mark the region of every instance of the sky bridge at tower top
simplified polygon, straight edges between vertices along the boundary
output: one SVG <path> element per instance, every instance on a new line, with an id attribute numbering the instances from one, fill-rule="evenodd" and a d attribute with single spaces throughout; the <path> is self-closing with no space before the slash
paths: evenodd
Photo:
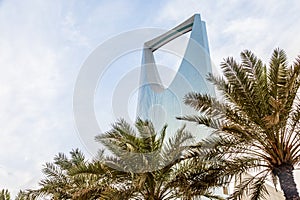
<path id="1" fill-rule="evenodd" d="M 191 31 L 193 26 L 194 20 L 196 15 L 199 15 L 200 17 L 200 14 L 196 14 L 194 15 L 185 21 L 174 28 L 159 36 L 153 39 L 148 41 L 144 43 L 145 48 L 148 48 L 152 50 L 152 52 L 156 51 L 156 50 L 173 40 L 177 38 L 186 33 Z"/>

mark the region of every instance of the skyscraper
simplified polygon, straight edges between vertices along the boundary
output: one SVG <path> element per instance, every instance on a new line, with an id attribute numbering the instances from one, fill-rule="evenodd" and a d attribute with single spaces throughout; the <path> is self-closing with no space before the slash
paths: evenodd
<path id="1" fill-rule="evenodd" d="M 214 95 L 215 93 L 213 86 L 207 82 L 206 78 L 208 73 L 212 72 L 205 22 L 201 20 L 200 14 L 196 14 L 169 31 L 151 40 L 144 43 L 140 80 L 140 84 L 138 102 L 137 116 L 143 119 L 149 119 L 155 124 L 157 129 L 167 122 L 169 133 L 173 133 L 180 127 L 182 122 L 176 120 L 176 117 L 188 114 L 195 113 L 195 111 L 184 104 L 183 101 L 184 95 L 191 91 Z M 158 72 L 158 67 L 155 61 L 154 52 L 176 38 L 181 36 L 187 32 L 191 32 L 186 49 L 182 55 L 178 55 L 179 50 L 178 47 L 167 49 L 168 52 L 177 56 L 181 57 L 181 63 L 175 76 L 170 85 L 166 88 L 164 87 Z M 195 126 L 190 126 L 187 128 L 192 129 L 196 132 Z M 205 135 L 203 132 L 201 134 Z"/>

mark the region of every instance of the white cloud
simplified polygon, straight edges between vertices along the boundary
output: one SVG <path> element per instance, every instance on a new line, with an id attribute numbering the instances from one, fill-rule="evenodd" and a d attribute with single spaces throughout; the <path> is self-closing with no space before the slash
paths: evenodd
<path id="1" fill-rule="evenodd" d="M 75 17 L 74 19 L 74 15 L 72 12 L 68 12 L 62 22 L 62 30 L 63 34 L 67 39 L 68 40 L 73 43 L 77 43 L 79 45 L 88 46 L 88 39 L 83 35 L 82 34 L 77 26 L 76 21 Z"/>
<path id="2" fill-rule="evenodd" d="M 0 186 L 11 189 L 15 193 L 18 189 L 32 186 L 31 184 L 36 184 L 37 180 L 40 176 L 41 167 L 41 163 L 48 161 L 59 151 L 65 151 L 67 146 L 70 150 L 70 144 L 64 146 L 68 138 L 72 138 L 68 141 L 75 145 L 79 144 L 78 140 L 74 135 L 72 124 L 72 118 L 64 117 L 71 114 L 71 99 L 62 99 L 63 95 L 67 91 L 66 85 L 72 80 L 66 80 L 64 69 L 63 65 L 67 62 L 63 57 L 64 51 L 63 45 L 59 45 L 60 41 L 58 36 L 62 33 L 57 12 L 61 5 L 50 2 L 17 2 L 19 3 L 6 1 L 1 3 L 0 10 L 0 25 L 2 30 L 0 34 L 0 132 L 1 139 L 0 142 L 1 149 L 0 154 L 0 163 L 2 166 Z M 70 108 L 64 106 L 68 104 Z"/>
<path id="3" fill-rule="evenodd" d="M 43 164 L 52 160 L 55 154 L 62 152 L 68 153 L 73 148 L 79 147 L 87 154 L 74 128 L 72 108 L 72 101 L 73 89 L 80 66 L 89 53 L 102 41 L 123 30 L 125 25 L 130 27 L 130 23 L 124 23 L 134 5 L 121 1 L 115 1 L 111 3 L 96 3 L 92 5 L 79 1 L 29 1 L 5 1 L 0 4 L 0 126 L 0 167 L 0 183 L 1 187 L 10 189 L 15 195 L 18 190 L 36 186 L 41 176 L 41 169 Z"/>
<path id="4" fill-rule="evenodd" d="M 162 23 L 165 21 L 178 23 L 195 13 L 200 13 L 202 18 L 206 22 L 212 58 L 216 65 L 218 66 L 222 60 L 228 56 L 233 56 L 238 58 L 241 51 L 245 49 L 250 49 L 265 61 L 267 62 L 274 48 L 279 47 L 285 49 L 290 59 L 293 60 L 300 52 L 298 48 L 300 43 L 300 38 L 296 37 L 300 29 L 295 23 L 300 16 L 299 12 L 300 4 L 298 1 L 282 1 L 280 2 L 272 0 L 262 1 L 215 1 L 193 1 L 195 0 L 185 1 L 176 0 L 170 1 L 162 8 L 159 16 L 157 16 L 157 22 Z"/>

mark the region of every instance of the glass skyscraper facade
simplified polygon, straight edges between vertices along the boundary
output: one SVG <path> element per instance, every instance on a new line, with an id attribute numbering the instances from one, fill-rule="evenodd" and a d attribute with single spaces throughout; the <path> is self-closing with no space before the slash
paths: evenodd
<path id="1" fill-rule="evenodd" d="M 145 42 L 143 52 L 140 80 L 140 84 L 138 102 L 137 116 L 143 119 L 148 119 L 152 121 L 158 130 L 164 124 L 168 124 L 168 133 L 170 134 L 177 130 L 184 122 L 175 119 L 177 118 L 175 117 L 193 114 L 195 111 L 183 103 L 184 96 L 189 92 L 195 92 L 206 93 L 214 96 L 215 92 L 213 86 L 206 81 L 207 74 L 212 72 L 208 41 L 207 36 L 205 22 L 201 20 L 200 14 L 195 14 L 195 15 L 171 30 L 147 42 Z M 191 32 L 189 38 L 187 38 L 188 42 L 184 53 L 178 53 L 183 51 L 176 48 L 180 46 L 167 49 L 168 52 L 181 58 L 181 63 L 175 76 L 171 83 L 167 88 L 163 86 L 158 70 L 158 66 L 155 61 L 154 52 L 176 38 L 181 36 L 187 32 Z M 195 130 L 195 126 L 188 125 L 188 128 L 195 132 L 199 132 L 198 127 Z M 199 133 L 195 135 L 199 137 Z"/>

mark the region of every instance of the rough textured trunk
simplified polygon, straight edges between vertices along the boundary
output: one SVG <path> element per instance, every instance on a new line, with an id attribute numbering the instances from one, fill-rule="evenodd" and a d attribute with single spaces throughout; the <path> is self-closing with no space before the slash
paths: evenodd
<path id="1" fill-rule="evenodd" d="M 278 176 L 281 188 L 283 190 L 286 200 L 300 200 L 299 193 L 298 193 L 295 181 L 294 182 L 293 169 L 294 169 L 292 165 L 285 164 L 277 167 L 274 171 L 277 176 Z"/>

